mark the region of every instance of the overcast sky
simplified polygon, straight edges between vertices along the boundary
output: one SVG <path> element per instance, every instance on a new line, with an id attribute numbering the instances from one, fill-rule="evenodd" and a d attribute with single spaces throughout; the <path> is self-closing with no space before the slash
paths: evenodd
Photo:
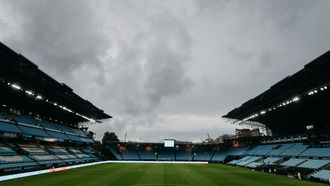
<path id="1" fill-rule="evenodd" d="M 225 133 L 233 133 L 236 127 L 221 117 L 229 111 L 261 93 L 280 80 L 302 69 L 304 65 L 330 49 L 330 0 L 260 0 L 256 1 L 186 0 L 138 0 L 96 1 L 84 0 L 38 0 L 24 1 L 0 0 L 0 41 L 4 43 L 34 62 L 44 71 L 59 81 L 67 84 L 77 93 L 114 117 L 111 121 L 89 127 L 99 140 L 105 131 L 115 131 L 122 140 L 126 132 L 128 140 L 159 141 L 165 138 L 193 141 L 206 138 L 207 132 L 214 138 Z"/>

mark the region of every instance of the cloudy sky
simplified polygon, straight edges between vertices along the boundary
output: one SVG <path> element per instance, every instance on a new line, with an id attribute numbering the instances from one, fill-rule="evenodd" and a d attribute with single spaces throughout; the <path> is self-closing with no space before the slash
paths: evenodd
<path id="1" fill-rule="evenodd" d="M 74 0 L 23 0 L 19 1 L 4 0 L 0 2 L 0 41 L 4 43 L 33 61 L 44 71 L 59 81 L 71 86 L 75 92 L 92 102 L 114 117 L 111 121 L 89 127 L 99 140 L 105 131 L 115 131 L 122 140 L 126 132 L 129 140 L 160 141 L 165 138 L 174 138 L 180 140 L 197 140 L 206 138 L 208 132 L 213 138 L 225 133 L 233 133 L 236 127 L 221 117 L 229 111 L 262 92 L 278 81 L 299 70 L 308 62 L 330 49 L 330 1 L 326 0 L 313 1 L 307 0 L 251 0 L 247 1 L 195 0 L 171 0 L 167 1 L 157 0 L 110 0 L 106 1 Z"/>

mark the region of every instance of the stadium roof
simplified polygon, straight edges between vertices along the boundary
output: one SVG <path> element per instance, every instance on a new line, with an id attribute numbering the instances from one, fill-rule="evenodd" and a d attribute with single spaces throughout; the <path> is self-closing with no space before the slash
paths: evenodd
<path id="1" fill-rule="evenodd" d="M 30 61 L 22 55 L 15 52 L 0 42 L 0 99 L 3 106 L 9 105 L 18 109 L 44 116 L 50 117 L 54 119 L 72 124 L 76 124 L 85 121 L 97 121 L 103 119 L 111 118 L 112 117 L 104 113 L 104 111 L 98 108 L 88 101 L 75 94 L 72 89 L 63 83 L 58 82 L 39 69 L 37 65 Z"/>
<path id="2" fill-rule="evenodd" d="M 330 98 L 328 89 L 330 81 L 330 50 L 308 64 L 304 66 L 304 68 L 293 75 L 286 78 L 280 81 L 258 96 L 246 102 L 239 107 L 231 111 L 223 117 L 235 119 L 243 121 L 256 121 L 264 124 L 272 130 L 274 135 L 285 135 L 295 133 L 305 132 L 311 128 L 315 129 L 328 128 L 330 123 L 328 116 L 329 114 L 328 107 L 330 102 L 329 98 Z"/>

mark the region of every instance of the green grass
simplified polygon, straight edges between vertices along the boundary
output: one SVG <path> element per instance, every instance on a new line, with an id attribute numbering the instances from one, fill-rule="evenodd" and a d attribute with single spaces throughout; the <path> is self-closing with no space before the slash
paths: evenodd
<path id="1" fill-rule="evenodd" d="M 103 164 L 94 166 L 87 167 L 41 175 L 2 182 L 0 182 L 0 185 L 9 186 L 16 186 L 20 185 L 29 186 L 73 186 L 77 185 L 82 186 L 101 186 L 105 185 L 118 186 L 132 185 L 141 186 L 187 186 L 212 186 L 216 185 L 231 186 L 229 185 L 238 186 L 246 185 L 257 186 L 290 186 L 301 185 L 311 186 L 324 185 L 322 184 L 302 181 L 273 174 L 258 172 L 247 169 L 218 164 Z"/>

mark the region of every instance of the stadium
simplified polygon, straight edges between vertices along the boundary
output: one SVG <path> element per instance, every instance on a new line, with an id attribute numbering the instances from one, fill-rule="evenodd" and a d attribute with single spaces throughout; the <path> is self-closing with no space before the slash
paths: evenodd
<path id="1" fill-rule="evenodd" d="M 226 125 L 235 126 L 235 135 L 224 134 L 215 139 L 211 138 L 209 134 L 207 139 L 194 141 L 179 137 L 168 136 L 155 136 L 161 140 L 148 141 L 127 139 L 127 131 L 121 140 L 114 132 L 107 132 L 113 129 L 107 125 L 117 125 L 110 122 L 118 116 L 96 105 L 107 101 L 113 94 L 103 96 L 97 104 L 84 98 L 86 93 L 78 95 L 73 88 L 47 73 L 37 65 L 38 61 L 29 60 L 30 56 L 21 54 L 5 41 L 0 42 L 0 185 L 8 186 L 21 185 L 27 186 L 42 185 L 93 185 L 154 186 L 241 185 L 253 186 L 264 185 L 308 185 L 312 186 L 330 185 L 330 121 L 329 117 L 330 93 L 330 51 L 320 53 L 310 61 L 300 61 L 301 65 L 299 70 L 283 79 L 275 79 L 276 84 L 267 84 L 270 88 L 255 96 L 235 108 L 234 103 L 226 113 L 218 113 L 218 118 L 227 121 Z M 101 129 L 104 135 L 101 140 L 93 129 L 106 123 L 107 127 Z M 87 91 L 87 95 L 93 95 L 98 89 L 88 83 L 82 82 L 83 86 L 93 87 Z M 117 92 L 135 96 L 138 92 L 126 92 L 122 89 Z M 135 81 L 131 79 L 125 86 L 134 86 Z M 190 126 L 183 126 L 185 132 L 190 133 Z M 124 102 L 131 104 L 128 108 L 134 108 L 134 102 Z M 106 92 L 111 92 L 113 87 L 106 87 Z M 151 112 L 157 107 L 151 107 L 145 112 Z M 176 126 L 171 126 L 175 132 L 180 129 Z M 93 47 L 88 47 L 87 51 L 92 53 Z M 92 81 L 100 81 L 105 84 L 98 77 Z M 168 79 L 173 73 L 165 78 L 168 84 Z M 148 58 L 142 60 L 145 65 Z M 151 79 L 157 79 L 154 73 Z M 106 69 L 99 72 L 106 74 Z M 79 82 L 85 80 L 80 76 Z M 173 44 L 175 39 L 169 38 Z M 72 52 L 76 55 L 84 53 Z M 130 57 L 122 58 L 130 61 Z M 0 31 L 2 21 L 0 16 Z M 55 51 L 55 55 L 62 55 Z M 176 61 L 174 57 L 168 59 Z M 156 69 L 163 67 L 156 65 Z M 140 122 L 133 122 L 135 126 Z M 134 128 L 135 134 L 139 130 Z M 155 133 L 151 129 L 148 133 Z M 57 45 L 57 48 L 66 47 Z M 224 81 L 231 82 L 229 78 Z M 32 55 L 31 58 L 39 59 Z M 137 39 L 133 41 L 143 42 Z M 66 63 L 65 68 L 69 68 Z M 180 104 L 185 101 L 175 103 Z"/>
<path id="2" fill-rule="evenodd" d="M 88 122 L 97 122 L 111 117 L 89 102 L 75 94 L 71 88 L 58 82 L 40 70 L 30 60 L 1 44 L 1 140 L 1 175 L 1 185 L 21 185 L 46 184 L 48 181 L 65 185 L 80 185 L 85 176 L 89 180 L 83 184 L 98 185 L 98 179 L 104 179 L 104 183 L 123 185 L 191 185 L 246 184 L 255 182 L 255 179 L 261 179 L 260 184 L 276 185 L 280 184 L 297 185 L 301 184 L 298 179 L 328 182 L 330 175 L 330 155 L 329 138 L 330 130 L 327 119 L 329 99 L 330 52 L 325 53 L 308 64 L 300 71 L 282 80 L 263 93 L 231 111 L 223 117 L 235 119 L 236 124 L 252 126 L 256 128 L 262 127 L 273 134 L 263 137 L 244 136 L 229 140 L 221 144 L 196 144 L 181 142 L 177 142 L 173 139 L 165 139 L 163 143 L 110 142 L 106 147 L 113 160 L 105 160 L 97 154 L 93 147 L 95 143 L 92 132 L 87 128 L 77 124 L 83 121 Z M 305 181 L 305 185 L 319 185 Z M 241 183 L 235 179 L 241 179 L 245 182 Z M 113 177 L 108 180 L 107 176 Z M 28 177 L 19 179 L 12 178 Z"/>

